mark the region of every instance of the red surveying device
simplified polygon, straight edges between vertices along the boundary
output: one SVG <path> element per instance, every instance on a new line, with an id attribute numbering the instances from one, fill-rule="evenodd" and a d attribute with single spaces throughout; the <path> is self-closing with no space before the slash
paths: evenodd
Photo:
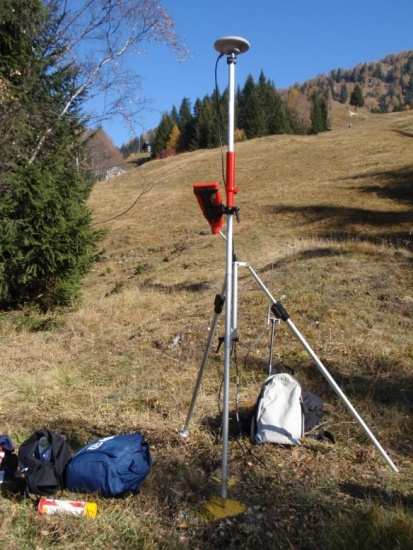
<path id="1" fill-rule="evenodd" d="M 193 189 L 198 202 L 201 209 L 211 228 L 213 234 L 218 234 L 221 230 L 224 224 L 224 207 L 223 205 L 218 182 L 204 182 L 200 183 L 193 184 Z"/>

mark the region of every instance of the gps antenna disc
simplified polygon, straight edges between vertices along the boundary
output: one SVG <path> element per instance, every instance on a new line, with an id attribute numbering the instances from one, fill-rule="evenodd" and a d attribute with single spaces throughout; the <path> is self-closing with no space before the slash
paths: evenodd
<path id="1" fill-rule="evenodd" d="M 242 37 L 238 36 L 225 36 L 216 40 L 214 44 L 215 49 L 220 53 L 224 55 L 229 55 L 233 53 L 237 55 L 247 52 L 251 46 L 250 42 L 246 39 Z"/>

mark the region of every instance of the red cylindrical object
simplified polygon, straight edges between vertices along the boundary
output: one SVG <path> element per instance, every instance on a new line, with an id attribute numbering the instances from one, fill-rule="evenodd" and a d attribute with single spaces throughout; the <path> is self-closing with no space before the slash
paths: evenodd
<path id="1" fill-rule="evenodd" d="M 38 506 L 38 512 L 41 514 L 48 514 L 46 515 L 65 513 L 80 516 L 85 516 L 89 518 L 96 518 L 97 508 L 97 503 L 91 502 L 68 500 L 49 499 L 49 498 L 42 497 L 39 501 Z"/>
<path id="2" fill-rule="evenodd" d="M 226 186 L 227 204 L 228 208 L 233 208 L 235 205 L 235 199 L 234 195 L 238 192 L 238 190 L 235 185 L 235 152 L 227 152 L 226 159 Z"/>

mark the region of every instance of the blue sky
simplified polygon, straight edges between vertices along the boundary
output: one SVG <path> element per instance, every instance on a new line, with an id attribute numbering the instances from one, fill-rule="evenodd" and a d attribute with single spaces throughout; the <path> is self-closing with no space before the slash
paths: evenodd
<path id="1" fill-rule="evenodd" d="M 157 45 L 146 45 L 142 55 L 137 56 L 132 68 L 142 77 L 142 93 L 149 103 L 139 120 L 138 131 L 156 127 L 162 112 L 171 110 L 173 104 L 178 107 L 183 97 L 189 97 L 192 101 L 212 91 L 214 84 L 213 72 L 216 55 L 213 45 L 216 38 L 225 35 L 242 35 L 250 40 L 252 47 L 248 53 L 240 57 L 237 69 L 237 81 L 241 86 L 249 72 L 257 77 L 261 69 L 280 89 L 338 67 L 349 68 L 358 63 L 377 60 L 386 55 L 413 48 L 413 0 L 397 0 L 393 2 L 382 0 L 343 0 L 339 2 L 320 0 L 309 1 L 233 0 L 164 0 L 163 4 L 175 21 L 176 30 L 189 49 L 191 55 L 182 63 L 165 47 Z M 104 128 L 118 146 L 132 137 L 129 129 L 116 120 L 104 122 Z M 219 76 L 221 89 L 226 85 L 226 66 L 223 62 Z"/>

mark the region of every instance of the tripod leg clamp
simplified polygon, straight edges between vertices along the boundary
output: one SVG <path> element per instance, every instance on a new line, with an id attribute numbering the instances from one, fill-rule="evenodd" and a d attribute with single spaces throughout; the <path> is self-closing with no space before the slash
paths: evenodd
<path id="1" fill-rule="evenodd" d="M 287 321 L 289 318 L 289 314 L 281 303 L 282 302 L 276 302 L 271 306 L 271 310 L 274 315 L 277 319 L 281 319 L 283 321 Z"/>
<path id="2" fill-rule="evenodd" d="M 219 294 L 218 293 L 215 297 L 214 304 L 214 310 L 216 314 L 221 314 L 225 301 L 225 297 Z"/>
<path id="3" fill-rule="evenodd" d="M 225 338 L 226 337 L 223 336 L 219 337 L 218 344 L 216 351 L 216 353 L 218 353 L 221 347 L 224 342 Z"/>

